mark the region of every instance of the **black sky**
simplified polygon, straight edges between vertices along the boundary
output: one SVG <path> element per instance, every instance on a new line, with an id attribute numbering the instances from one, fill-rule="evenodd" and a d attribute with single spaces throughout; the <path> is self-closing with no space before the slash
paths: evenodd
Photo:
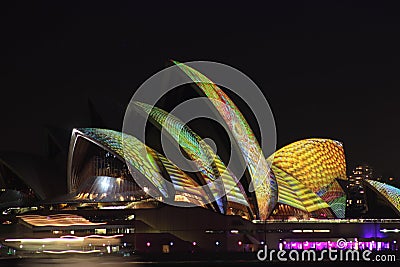
<path id="1" fill-rule="evenodd" d="M 88 116 L 88 98 L 97 95 L 123 106 L 127 104 L 135 89 L 151 75 L 163 68 L 169 58 L 180 61 L 205 60 L 221 62 L 232 66 L 247 74 L 262 89 L 272 108 L 277 123 L 278 147 L 302 138 L 313 137 L 328 137 L 344 142 L 349 167 L 358 162 L 368 162 L 383 174 L 399 176 L 398 151 L 400 151 L 399 126 L 400 107 L 396 95 L 399 87 L 400 31 L 398 8 L 380 1 L 368 2 L 340 1 L 292 2 L 284 1 L 258 6 L 246 1 L 240 4 L 199 2 L 177 4 L 152 2 L 140 5 L 134 1 L 47 1 L 16 2 L 12 5 L 0 7 L 2 20 L 2 63 L 5 76 L 2 82 L 0 111 L 2 132 L 0 142 L 0 150 L 12 150 L 40 154 L 44 153 L 44 125 L 52 125 L 68 129 L 91 126 Z M 116 113 L 114 128 L 121 127 L 122 117 Z"/>

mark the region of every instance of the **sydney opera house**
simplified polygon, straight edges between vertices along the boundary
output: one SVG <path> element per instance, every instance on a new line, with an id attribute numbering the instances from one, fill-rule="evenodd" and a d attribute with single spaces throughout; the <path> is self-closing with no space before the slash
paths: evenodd
<path id="1" fill-rule="evenodd" d="M 187 156 L 197 165 L 199 172 L 194 175 L 186 173 L 164 156 L 149 146 L 146 146 L 133 136 L 110 130 L 98 129 L 75 129 L 72 134 L 68 168 L 68 189 L 70 193 L 76 193 L 76 198 L 82 201 L 106 202 L 121 201 L 134 201 L 136 206 L 149 205 L 153 201 L 181 202 L 190 206 L 199 206 L 226 215 L 239 215 L 248 220 L 265 220 L 269 218 L 282 218 L 293 216 L 308 218 L 344 218 L 346 203 L 345 193 L 337 180 L 346 179 L 346 167 L 343 146 L 340 142 L 326 139 L 308 139 L 297 142 L 282 148 L 268 158 L 264 157 L 251 129 L 235 105 L 223 91 L 200 73 L 189 67 L 179 64 L 184 72 L 188 74 L 194 81 L 203 81 L 196 84 L 208 98 L 224 101 L 225 106 L 214 104 L 216 108 L 223 118 L 231 118 L 225 121 L 234 134 L 249 170 L 249 182 L 254 182 L 255 194 L 245 191 L 246 186 L 240 182 L 243 177 L 236 177 L 225 165 L 202 138 L 176 117 L 159 108 L 138 102 L 134 103 L 139 112 L 145 112 L 149 117 L 151 122 L 164 131 L 177 142 Z M 139 149 L 144 146 L 146 150 L 145 156 Z"/>
<path id="2" fill-rule="evenodd" d="M 175 62 L 195 83 L 199 92 L 208 97 L 216 110 L 225 121 L 236 141 L 248 171 L 239 178 L 199 135 L 178 118 L 159 108 L 140 102 L 133 103 L 138 113 L 147 115 L 150 122 L 178 144 L 183 154 L 194 163 L 199 172 L 187 172 L 149 144 L 145 144 L 134 136 L 114 130 L 95 128 L 77 128 L 72 131 L 67 161 L 67 193 L 48 199 L 37 184 L 15 172 L 4 162 L 0 165 L 1 205 L 9 207 L 37 205 L 37 210 L 30 210 L 16 217 L 17 222 L 13 224 L 21 235 L 16 237 L 2 236 L 3 244 L 17 251 L 26 249 L 33 250 L 46 239 L 53 238 L 53 247 L 47 242 L 39 252 L 58 253 L 75 252 L 121 251 L 129 247 L 138 252 L 211 251 L 226 251 L 233 252 L 254 251 L 264 244 L 277 248 L 323 249 L 339 238 L 344 238 L 362 248 L 397 250 L 400 209 L 400 189 L 374 180 L 365 181 L 370 193 L 394 213 L 390 220 L 369 219 L 361 220 L 346 220 L 346 162 L 343 144 L 339 141 L 321 138 L 311 138 L 298 141 L 280 148 L 271 155 L 264 155 L 249 125 L 235 104 L 223 91 L 206 77 L 191 67 Z"/>

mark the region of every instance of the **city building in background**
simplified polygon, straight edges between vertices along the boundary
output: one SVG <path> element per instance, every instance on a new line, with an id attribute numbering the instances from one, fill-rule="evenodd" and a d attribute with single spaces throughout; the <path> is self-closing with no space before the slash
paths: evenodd
<path id="1" fill-rule="evenodd" d="M 368 211 L 368 206 L 365 187 L 365 180 L 373 180 L 373 170 L 370 166 L 363 164 L 365 165 L 360 165 L 356 167 L 348 177 L 347 192 L 347 206 L 348 216 L 352 218 L 358 218 L 364 216 Z"/>

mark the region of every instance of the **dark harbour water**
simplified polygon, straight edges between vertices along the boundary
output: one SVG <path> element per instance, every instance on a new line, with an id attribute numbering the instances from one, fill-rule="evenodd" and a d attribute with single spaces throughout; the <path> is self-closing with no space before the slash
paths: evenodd
<path id="1" fill-rule="evenodd" d="M 67 267 L 65 266 L 82 267 L 99 267 L 136 266 L 160 266 L 164 267 L 175 266 L 188 266 L 192 267 L 209 266 L 213 267 L 224 266 L 234 267 L 235 266 L 294 266 L 298 267 L 307 266 L 323 266 L 327 267 L 354 266 L 400 266 L 400 262 L 390 263 L 364 262 L 292 262 L 286 263 L 276 262 L 260 262 L 256 260 L 195 260 L 180 260 L 156 261 L 146 260 L 146 261 L 131 259 L 133 258 L 109 257 L 89 257 L 67 256 L 65 257 L 43 258 L 4 258 L 0 259 L 0 266 L 7 266 L 11 267 L 16 266 L 33 267 L 48 266 Z"/>

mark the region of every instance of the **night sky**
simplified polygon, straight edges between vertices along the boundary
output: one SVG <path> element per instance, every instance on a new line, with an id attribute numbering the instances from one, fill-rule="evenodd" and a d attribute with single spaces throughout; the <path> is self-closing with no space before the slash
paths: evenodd
<path id="1" fill-rule="evenodd" d="M 189 6 L 187 2 L 180 5 L 150 3 L 140 5 L 132 1 L 47 1 L 15 2 L 12 7 L 1 3 L 2 31 L 1 36 L 3 74 L 1 90 L 1 128 L 0 149 L 39 154 L 45 154 L 45 125 L 51 125 L 69 130 L 75 127 L 90 127 L 88 98 L 102 98 L 122 107 L 127 105 L 136 88 L 150 76 L 163 68 L 170 58 L 180 61 L 206 60 L 224 63 L 243 71 L 261 88 L 273 111 L 277 126 L 278 148 L 305 137 L 327 137 L 344 142 L 349 168 L 360 162 L 370 163 L 380 174 L 400 176 L 398 154 L 400 150 L 399 125 L 400 106 L 396 97 L 399 86 L 400 30 L 398 9 L 375 0 L 373 4 L 350 1 L 321 1 L 302 3 L 298 1 L 256 6 L 245 1 L 240 5 L 231 3 L 219 4 L 196 1 Z M 114 116 L 114 129 L 122 128 L 122 114 L 109 112 Z M 109 108 L 105 103 L 104 110 Z"/>

